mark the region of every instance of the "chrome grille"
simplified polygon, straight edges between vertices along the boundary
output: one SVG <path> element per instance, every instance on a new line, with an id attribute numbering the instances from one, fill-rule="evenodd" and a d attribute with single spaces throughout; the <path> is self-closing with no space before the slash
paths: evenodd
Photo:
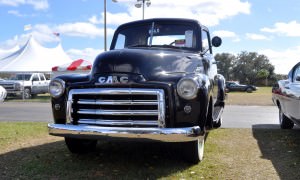
<path id="1" fill-rule="evenodd" d="M 10 83 L 2 83 L 4 84 L 0 84 L 0 85 L 6 89 L 7 90 L 14 90 L 15 89 L 14 84 Z"/>
<path id="2" fill-rule="evenodd" d="M 160 89 L 123 88 L 91 88 L 89 89 L 72 89 L 69 93 L 67 105 L 67 119 L 71 122 L 81 124 L 86 124 L 103 126 L 138 127 L 165 127 L 165 110 L 164 91 Z"/>

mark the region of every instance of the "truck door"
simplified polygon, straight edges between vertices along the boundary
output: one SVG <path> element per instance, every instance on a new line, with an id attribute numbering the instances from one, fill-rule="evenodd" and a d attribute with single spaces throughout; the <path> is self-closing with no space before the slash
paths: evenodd
<path id="1" fill-rule="evenodd" d="M 285 113 L 294 119 L 300 120 L 300 114 L 299 110 L 300 104 L 300 66 L 298 66 L 293 73 L 293 81 L 285 85 L 286 96 L 288 97 L 288 100 L 285 100 L 284 109 L 285 107 Z"/>
<path id="2" fill-rule="evenodd" d="M 31 90 L 32 94 L 36 94 L 40 92 L 41 91 L 41 87 L 40 80 L 38 74 L 33 74 L 32 78 L 31 82 L 32 80 L 32 85 Z"/>
<path id="3" fill-rule="evenodd" d="M 40 78 L 41 82 L 40 80 L 41 84 L 41 92 L 44 93 L 48 92 L 48 84 L 46 79 L 44 75 L 45 74 L 40 74 L 42 73 L 39 74 Z"/>

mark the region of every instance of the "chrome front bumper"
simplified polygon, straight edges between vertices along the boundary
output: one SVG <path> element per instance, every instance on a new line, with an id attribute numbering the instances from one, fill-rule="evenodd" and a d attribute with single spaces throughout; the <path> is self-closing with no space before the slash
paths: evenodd
<path id="1" fill-rule="evenodd" d="M 201 130 L 199 126 L 190 127 L 182 128 L 137 128 L 115 127 L 105 127 L 85 125 L 58 124 L 48 124 L 49 133 L 50 135 L 66 137 L 93 139 L 122 138 L 129 139 L 152 140 L 166 142 L 183 142 L 192 141 L 205 137 L 201 134 Z"/>

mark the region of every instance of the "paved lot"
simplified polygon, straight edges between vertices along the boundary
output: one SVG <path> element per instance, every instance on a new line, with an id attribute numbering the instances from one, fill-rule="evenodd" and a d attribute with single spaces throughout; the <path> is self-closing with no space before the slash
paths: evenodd
<path id="1" fill-rule="evenodd" d="M 279 128 L 278 123 L 278 109 L 274 106 L 226 106 L 224 112 L 223 119 L 223 123 L 222 127 L 227 128 L 253 128 L 251 127 L 260 128 Z M 34 103 L 12 102 L 5 102 L 0 104 L 0 121 L 33 121 L 52 122 L 52 114 L 51 107 L 50 103 Z"/>
<path id="2" fill-rule="evenodd" d="M 46 122 L 50 122 L 52 121 L 52 117 L 51 104 L 49 103 L 36 103 L 16 102 L 3 102 L 5 103 L 0 103 L 0 121 L 30 121 L 37 122 L 35 121 Z"/>
<path id="3" fill-rule="evenodd" d="M 227 128 L 253 128 L 251 127 L 258 128 L 279 128 L 278 112 L 278 108 L 275 106 L 226 106 L 224 110 L 222 127 Z"/>

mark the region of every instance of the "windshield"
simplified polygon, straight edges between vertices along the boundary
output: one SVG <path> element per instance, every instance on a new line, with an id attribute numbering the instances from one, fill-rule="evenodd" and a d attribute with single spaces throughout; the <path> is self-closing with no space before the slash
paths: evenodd
<path id="1" fill-rule="evenodd" d="M 15 76 L 10 78 L 10 80 L 26 80 L 26 81 L 30 80 L 31 74 L 18 74 Z"/>
<path id="2" fill-rule="evenodd" d="M 185 24 L 172 24 L 154 23 L 154 22 L 150 24 L 140 24 L 142 25 L 128 27 L 123 29 L 118 32 L 114 47 L 111 49 L 120 49 L 138 47 L 161 47 L 165 48 L 188 49 L 196 49 L 196 34 L 193 26 Z"/>

